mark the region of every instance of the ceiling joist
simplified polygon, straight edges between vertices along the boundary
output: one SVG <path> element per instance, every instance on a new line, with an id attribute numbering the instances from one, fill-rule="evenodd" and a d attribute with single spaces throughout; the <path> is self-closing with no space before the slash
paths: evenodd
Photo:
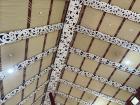
<path id="1" fill-rule="evenodd" d="M 130 73 L 130 74 L 134 74 L 135 75 L 140 76 L 140 71 L 134 68 L 126 66 L 126 65 L 116 62 L 114 62 L 108 59 L 104 58 L 103 58 L 94 54 L 88 53 L 79 49 L 71 47 L 70 52 L 74 54 L 76 54 L 83 57 L 88 58 L 88 59 L 96 61 L 96 62 L 110 66 L 114 68 L 118 68 L 116 69 L 118 70 Z"/>
<path id="2" fill-rule="evenodd" d="M 124 90 L 134 94 L 136 93 L 136 89 L 128 86 L 126 85 L 124 85 L 115 81 L 111 80 L 108 79 L 97 75 L 83 70 L 81 70 L 78 68 L 68 65 L 66 65 L 65 70 L 66 70 L 77 73 L 81 75 L 86 77 L 91 78 L 94 80 L 96 80 L 100 82 L 104 83 L 111 86 Z"/>
<path id="3" fill-rule="evenodd" d="M 84 34 L 85 34 L 98 39 L 101 40 L 105 41 L 112 44 L 117 45 L 124 48 L 129 49 L 133 51 L 135 51 L 139 53 L 140 53 L 140 45 L 138 45 L 134 43 L 128 42 L 130 41 L 123 40 L 119 38 L 115 37 L 113 37 L 110 35 L 105 34 L 98 31 L 94 31 L 91 29 L 87 28 L 83 26 L 77 25 L 76 27 L 76 31 L 81 33 Z"/>

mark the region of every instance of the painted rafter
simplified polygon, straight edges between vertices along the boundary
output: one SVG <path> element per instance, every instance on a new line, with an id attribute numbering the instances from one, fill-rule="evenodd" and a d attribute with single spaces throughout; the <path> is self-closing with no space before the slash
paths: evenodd
<path id="1" fill-rule="evenodd" d="M 35 37 L 41 35 L 45 35 L 47 33 L 57 31 L 63 29 L 63 23 L 57 23 L 59 24 L 55 24 L 39 27 L 31 28 L 15 31 L 13 31 L 5 33 L 0 33 L 0 46 L 6 44 L 11 43 L 25 39 Z"/>
<path id="2" fill-rule="evenodd" d="M 56 89 L 57 85 L 58 78 L 60 77 L 61 72 L 64 67 L 65 59 L 67 55 L 69 47 L 72 37 L 71 37 L 73 33 L 73 32 L 72 28 L 73 30 L 75 26 L 75 23 L 71 22 L 71 23 L 73 23 L 68 25 L 67 23 L 70 23 L 70 21 L 75 21 L 75 18 L 72 18 L 76 16 L 75 14 L 73 15 L 72 15 L 68 13 L 66 19 L 66 24 L 64 22 L 63 34 L 62 32 L 61 40 L 59 44 L 59 46 L 57 56 L 55 60 L 54 67 L 54 69 L 51 75 L 52 81 L 50 81 L 48 88 L 48 90 L 52 92 Z M 126 71 L 133 74 L 138 75 L 140 74 L 138 70 L 128 67 L 130 68 L 128 68 L 124 65 L 102 58 L 103 59 L 100 59 L 102 62 L 103 63 L 111 66 L 117 68 L 121 69 L 122 71 Z M 126 18 L 127 18 L 130 20 L 134 21 L 139 22 L 140 18 L 139 20 L 139 14 L 137 14 L 133 12 L 127 10 L 122 9 L 116 6 L 113 7 L 118 9 L 116 15 Z M 92 5 L 94 7 L 92 4 L 93 3 L 88 3 L 94 1 L 96 5 L 97 2 L 97 6 L 100 1 L 101 0 L 82 0 L 84 3 L 84 5 Z M 72 12 L 72 9 L 70 7 L 73 7 L 70 5 L 68 10 L 68 12 L 70 11 L 71 13 L 76 12 L 73 10 Z M 123 11 L 124 13 L 123 15 L 119 14 L 117 14 L 120 9 L 122 13 Z M 79 0 L 71 0 L 71 2 L 76 1 L 81 1 Z M 98 59 L 100 57 L 95 56 L 98 58 L 94 60 L 97 60 L 99 63 Z M 77 11 L 75 8 L 76 11 L 78 15 L 79 11 L 80 13 L 80 10 Z M 107 7 L 108 9 L 109 4 L 104 4 L 108 6 Z M 45 101 L 44 104 L 47 104 L 47 101 Z M 128 13 L 131 16 L 129 16 L 127 17 Z M 47 98 L 47 92 L 46 94 L 46 100 Z M 135 48 L 131 48 L 134 50 L 135 50 Z M 107 12 L 109 13 L 109 11 L 104 11 Z M 108 64 L 108 62 L 110 63 L 112 64 Z M 127 13 L 126 13 L 127 11 L 129 12 Z M 71 19 L 69 18 L 70 16 L 71 18 Z M 69 32 L 69 33 L 67 32 L 68 30 Z M 100 8 L 95 8 L 98 9 Z M 138 19 L 137 17 L 138 15 Z M 78 6 L 77 7 L 78 9 Z M 102 10 L 102 7 L 101 8 Z"/>
<path id="3" fill-rule="evenodd" d="M 65 62 L 67 57 L 70 46 L 70 44 L 73 38 L 75 27 L 77 23 L 79 16 L 82 5 L 82 1 L 80 0 L 70 0 L 70 1 L 66 17 L 65 22 L 63 28 L 62 34 L 60 40 L 60 41 L 57 52 L 56 57 L 54 62 L 54 66 L 55 65 L 51 74 L 50 81 L 48 85 L 48 87 L 47 91 L 52 92 L 52 93 L 56 90 L 58 82 L 62 72 L 62 70 L 65 66 Z M 44 105 L 49 105 L 49 104 L 47 100 L 47 96 L 48 96 L 46 92 L 46 97 L 44 103 Z"/>
<path id="4" fill-rule="evenodd" d="M 62 92 L 57 92 L 59 91 L 55 92 L 56 94 L 67 98 L 78 102 L 82 104 L 89 105 L 90 105 L 92 104 L 88 102 L 79 98 L 72 96 Z"/>
<path id="5" fill-rule="evenodd" d="M 98 39 L 101 40 L 105 41 L 112 44 L 117 45 L 124 48 L 134 51 L 138 52 L 139 54 L 140 52 L 140 45 L 134 43 L 128 42 L 130 41 L 123 40 L 119 38 L 115 37 L 113 37 L 110 35 L 105 34 L 98 31 L 93 31 L 92 29 L 84 27 L 84 26 L 77 25 L 76 27 L 76 31 L 81 33 L 84 34 L 85 34 Z"/>
<path id="6" fill-rule="evenodd" d="M 33 94 L 35 94 L 40 90 L 47 84 L 48 84 L 49 81 L 47 81 L 45 82 L 34 91 L 28 96 L 20 102 L 19 103 L 18 105 L 24 105 L 24 103 L 25 103 L 35 95 Z M 42 96 L 46 94 L 44 92 L 44 94 Z"/>
<path id="7" fill-rule="evenodd" d="M 94 90 L 92 90 L 88 88 L 86 88 L 82 86 L 75 84 L 66 80 L 60 79 L 59 81 L 64 84 L 67 85 L 71 86 L 71 87 L 79 89 L 80 91 L 84 91 L 94 95 L 100 97 L 109 101 L 114 102 L 121 105 L 125 105 L 125 102 L 116 98 L 114 98 L 111 96 L 100 93 Z"/>
<path id="8" fill-rule="evenodd" d="M 30 65 L 43 58 L 44 57 L 49 55 L 55 52 L 56 52 L 57 48 L 58 47 L 54 47 L 52 48 L 51 48 L 45 51 L 44 52 L 31 57 L 28 59 L 24 61 L 22 61 L 22 62 L 17 64 L 13 66 L 14 70 L 15 73 L 17 70 L 25 70 L 23 69 Z M 2 80 L 9 76 L 10 75 L 7 70 L 4 70 L 0 72 L 0 80 Z"/>
<path id="9" fill-rule="evenodd" d="M 83 0 L 83 4 L 87 6 L 89 6 L 96 9 L 101 10 L 105 12 L 119 16 L 130 20 L 136 22 L 140 23 L 140 14 L 137 13 L 129 10 L 123 9 L 117 6 L 114 6 L 105 2 L 103 2 L 99 0 Z"/>
<path id="10" fill-rule="evenodd" d="M 31 84 L 36 80 L 40 78 L 41 76 L 45 75 L 48 71 L 52 69 L 53 68 L 49 67 L 44 70 L 39 73 L 41 74 L 38 74 L 29 79 L 30 80 L 25 81 L 25 83 L 20 85 L 16 88 L 6 95 L 4 96 L 6 97 L 1 98 L 0 101 L 0 105 L 1 105 L 6 102 L 6 101 L 14 96 L 22 90 L 24 89 Z"/>
<path id="11" fill-rule="evenodd" d="M 96 80 L 100 82 L 104 83 L 111 86 L 124 90 L 134 94 L 136 93 L 136 89 L 128 86 L 126 85 L 124 85 L 115 81 L 111 80 L 108 80 L 108 79 L 97 75 L 83 70 L 81 70 L 78 68 L 68 65 L 66 65 L 65 70 L 77 73 L 81 75 L 86 77 L 91 78 L 94 80 Z"/>
<path id="12" fill-rule="evenodd" d="M 114 68 L 118 68 L 116 69 L 122 71 L 127 72 L 134 75 L 140 76 L 140 71 L 134 68 L 126 66 L 126 65 L 116 62 L 114 62 L 108 59 L 104 58 L 101 57 L 94 54 L 89 53 L 76 48 L 71 47 L 70 52 L 74 54 L 76 54 L 83 57 L 88 58 L 88 59 L 96 61 L 96 62 L 110 66 Z"/>

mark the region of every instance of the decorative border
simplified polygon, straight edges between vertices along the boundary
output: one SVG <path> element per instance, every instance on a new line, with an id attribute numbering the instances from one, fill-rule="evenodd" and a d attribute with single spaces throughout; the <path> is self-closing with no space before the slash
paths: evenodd
<path id="1" fill-rule="evenodd" d="M 76 97 L 66 94 L 62 92 L 57 92 L 59 91 L 55 92 L 56 94 L 70 99 L 73 100 L 74 100 L 82 104 L 89 105 L 93 104 L 86 101 Z"/>
<path id="2" fill-rule="evenodd" d="M 67 12 L 66 19 L 64 25 L 63 30 L 60 41 L 57 52 L 56 57 L 54 63 L 55 65 L 51 74 L 50 81 L 48 85 L 48 87 L 47 91 L 49 91 L 53 93 L 56 90 L 59 79 L 60 78 L 62 69 L 65 67 L 65 61 L 69 51 L 70 45 L 71 42 L 75 31 L 74 32 L 79 16 L 80 12 L 83 2 L 80 0 L 70 0 L 69 7 Z M 49 104 L 45 101 L 44 100 L 44 105 L 48 105 Z M 47 99 L 47 95 L 46 94 L 46 98 L 45 100 Z"/>
<path id="3" fill-rule="evenodd" d="M 29 38 L 34 37 L 45 34 L 51 32 L 56 31 L 62 29 L 63 29 L 63 23 L 57 23 L 59 24 L 54 24 L 40 27 L 30 28 L 16 31 L 12 31 L 7 33 L 0 33 L 0 46 L 6 44 L 15 42 L 21 40 Z"/>
<path id="4" fill-rule="evenodd" d="M 116 69 L 118 70 L 130 73 L 130 74 L 134 74 L 135 75 L 140 76 L 140 70 L 134 69 L 136 68 L 129 67 L 123 64 L 111 61 L 111 60 L 104 58 L 101 57 L 94 54 L 88 53 L 79 49 L 75 48 L 72 48 L 71 46 L 70 52 L 74 54 L 80 55 L 80 56 L 88 58 L 88 59 L 96 61 L 96 62 L 110 66 L 114 68 L 118 68 Z"/>
<path id="5" fill-rule="evenodd" d="M 124 48 L 129 49 L 136 52 L 140 53 L 140 45 L 138 45 L 134 43 L 132 43 L 128 41 L 120 39 L 116 37 L 113 37 L 109 35 L 102 33 L 98 31 L 94 31 L 90 29 L 83 26 L 77 25 L 76 27 L 76 31 L 82 33 L 82 34 L 86 34 L 92 37 L 105 41 L 115 45 L 117 45 Z"/>
<path id="6" fill-rule="evenodd" d="M 45 81 L 47 82 L 43 82 L 45 83 L 40 86 L 39 87 L 39 88 L 34 91 L 27 97 L 21 101 L 18 105 L 22 105 L 26 102 L 31 98 L 35 95 L 33 94 L 35 94 L 40 90 L 47 84 L 48 84 L 49 81 Z M 42 96 L 46 95 L 44 94 L 46 93 L 42 94 Z"/>
<path id="7" fill-rule="evenodd" d="M 94 95 L 100 97 L 109 101 L 114 102 L 121 105 L 125 105 L 125 102 L 116 98 L 114 98 L 108 95 L 103 94 L 98 92 L 84 87 L 73 83 L 62 79 L 59 80 L 59 81 L 64 84 L 67 85 L 68 85 L 75 88 L 79 89 L 80 91 L 84 91 Z"/>
<path id="8" fill-rule="evenodd" d="M 105 2 L 104 2 L 97 0 L 83 0 L 84 5 L 89 6 L 96 9 L 101 10 L 105 12 L 119 16 L 130 20 L 136 22 L 140 23 L 140 14 L 137 13 L 132 11 L 123 9 L 117 6 L 114 6 Z"/>
<path id="9" fill-rule="evenodd" d="M 51 48 L 42 53 L 36 55 L 31 57 L 28 59 L 22 62 L 15 65 L 14 65 L 13 69 L 14 67 L 14 72 L 16 72 L 18 70 L 22 70 L 26 67 L 32 64 L 46 56 L 52 53 L 56 52 L 57 48 L 58 47 L 55 47 Z M 7 77 L 9 76 L 7 75 L 11 75 L 7 72 L 9 71 L 3 70 L 4 71 L 0 72 L 0 80 L 2 80 L 6 78 Z"/>
<path id="10" fill-rule="evenodd" d="M 65 71 L 66 70 L 77 73 L 81 75 L 86 77 L 91 78 L 94 80 L 96 80 L 100 82 L 104 83 L 117 88 L 127 91 L 134 94 L 137 92 L 136 89 L 122 84 L 111 80 L 108 80 L 108 79 L 94 74 L 86 71 L 81 70 L 75 67 L 68 65 L 65 67 Z"/>
<path id="11" fill-rule="evenodd" d="M 0 105 L 3 103 L 4 103 L 9 99 L 14 96 L 22 90 L 24 89 L 29 85 L 33 83 L 33 81 L 37 80 L 38 79 L 43 75 L 47 73 L 47 72 L 53 68 L 49 67 L 44 70 L 39 73 L 41 74 L 38 74 L 29 79 L 30 80 L 28 80 L 24 82 L 26 83 L 22 84 L 16 88 L 6 95 L 4 96 L 6 97 L 1 98 L 0 101 Z"/>

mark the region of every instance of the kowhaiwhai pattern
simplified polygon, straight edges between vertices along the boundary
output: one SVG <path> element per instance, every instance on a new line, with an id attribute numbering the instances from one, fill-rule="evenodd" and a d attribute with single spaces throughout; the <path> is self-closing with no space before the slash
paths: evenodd
<path id="1" fill-rule="evenodd" d="M 101 10 L 105 12 L 109 13 L 122 17 L 130 20 L 136 22 L 140 23 L 140 14 L 137 13 L 132 11 L 123 9 L 117 6 L 114 6 L 105 2 L 104 2 L 97 0 L 83 0 L 84 5 L 89 6 L 96 9 Z"/>
<path id="2" fill-rule="evenodd" d="M 94 95 L 105 99 L 109 101 L 117 103 L 121 105 L 125 105 L 125 102 L 121 100 L 114 98 L 108 95 L 103 94 L 98 92 L 84 87 L 73 83 L 62 79 L 59 80 L 59 81 L 64 84 L 67 85 L 71 86 L 71 87 L 79 89 L 80 91 L 84 91 Z"/>
<path id="3" fill-rule="evenodd" d="M 53 68 L 49 67 L 44 70 L 40 72 L 41 73 L 34 76 L 30 79 L 24 82 L 26 83 L 22 84 L 15 89 L 11 91 L 11 92 L 6 95 L 4 96 L 6 97 L 2 97 L 0 100 L 0 105 L 3 103 L 4 103 L 9 99 L 14 96 L 22 90 L 26 88 L 28 85 L 32 84 L 35 80 L 39 79 L 42 75 L 46 74 L 46 73 Z"/>
<path id="4" fill-rule="evenodd" d="M 115 87 L 129 92 L 135 94 L 136 93 L 136 89 L 122 84 L 120 83 L 114 82 L 116 81 L 108 80 L 108 79 L 94 74 L 86 71 L 81 70 L 75 67 L 68 65 L 65 67 L 65 71 L 66 70 L 77 73 L 83 76 L 85 76 L 89 78 L 93 78 L 91 79 L 96 80 L 98 81 L 109 85 Z"/>
<path id="5" fill-rule="evenodd" d="M 45 34 L 51 32 L 59 30 L 63 28 L 63 23 L 59 23 L 57 24 L 49 25 L 41 27 L 30 28 L 16 31 L 13 31 L 5 33 L 0 33 L 0 45 L 5 45 L 3 44 L 11 43 L 21 40 L 37 36 Z"/>
<path id="6" fill-rule="evenodd" d="M 86 34 L 92 37 L 105 41 L 115 45 L 117 45 L 124 48 L 129 49 L 133 51 L 139 52 L 140 54 L 140 45 L 138 45 L 134 43 L 132 43 L 128 41 L 120 39 L 116 37 L 113 37 L 109 35 L 102 33 L 98 31 L 94 31 L 90 29 L 83 26 L 77 25 L 76 27 L 76 31 L 82 33 L 82 34 Z"/>
<path id="7" fill-rule="evenodd" d="M 60 77 L 62 69 L 65 67 L 65 61 L 68 54 L 69 49 L 70 47 L 70 43 L 72 40 L 74 33 L 75 27 L 77 23 L 79 16 L 82 5 L 82 1 L 80 0 L 70 0 L 69 7 L 67 12 L 66 19 L 64 25 L 63 30 L 60 41 L 57 52 L 56 57 L 54 63 L 55 65 L 51 74 L 50 81 L 48 85 L 48 89 L 47 90 L 53 93 L 56 89 L 57 87 L 58 81 Z M 45 100 L 44 104 L 47 105 L 48 105 Z"/>
<path id="8" fill-rule="evenodd" d="M 13 66 L 14 70 L 15 73 L 17 70 L 22 70 L 26 67 L 32 64 L 46 56 L 55 52 L 56 52 L 57 48 L 58 47 L 54 47 L 52 48 L 51 48 L 42 53 L 41 53 L 37 55 L 33 56 L 30 58 L 24 61 Z M 2 80 L 6 78 L 7 77 L 9 76 L 7 75 L 11 75 L 7 72 L 9 71 L 3 70 L 4 71 L 0 72 L 0 80 Z"/>
<path id="9" fill-rule="evenodd" d="M 140 70 L 134 69 L 136 68 L 129 67 L 123 64 L 111 61 L 111 60 L 104 58 L 101 57 L 94 54 L 89 53 L 76 48 L 72 48 L 71 46 L 70 52 L 81 56 L 84 57 L 88 58 L 88 59 L 96 61 L 96 62 L 110 66 L 114 68 L 117 68 L 117 70 L 124 71 L 124 72 L 128 72 L 128 73 L 140 76 Z"/>

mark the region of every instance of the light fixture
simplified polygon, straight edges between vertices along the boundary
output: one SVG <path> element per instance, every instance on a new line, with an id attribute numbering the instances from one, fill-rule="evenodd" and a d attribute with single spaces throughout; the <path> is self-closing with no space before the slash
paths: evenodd
<path id="1" fill-rule="evenodd" d="M 41 15 L 42 13 L 40 10 L 39 14 Z"/>
<path id="2" fill-rule="evenodd" d="M 138 105 L 139 101 L 135 96 L 131 101 L 133 105 Z"/>
<path id="3" fill-rule="evenodd" d="M 125 65 L 130 65 L 131 61 L 130 63 L 130 60 L 126 60 L 124 61 Z"/>
<path id="4" fill-rule="evenodd" d="M 11 68 L 6 71 L 10 74 L 12 74 L 14 71 L 14 69 Z"/>

